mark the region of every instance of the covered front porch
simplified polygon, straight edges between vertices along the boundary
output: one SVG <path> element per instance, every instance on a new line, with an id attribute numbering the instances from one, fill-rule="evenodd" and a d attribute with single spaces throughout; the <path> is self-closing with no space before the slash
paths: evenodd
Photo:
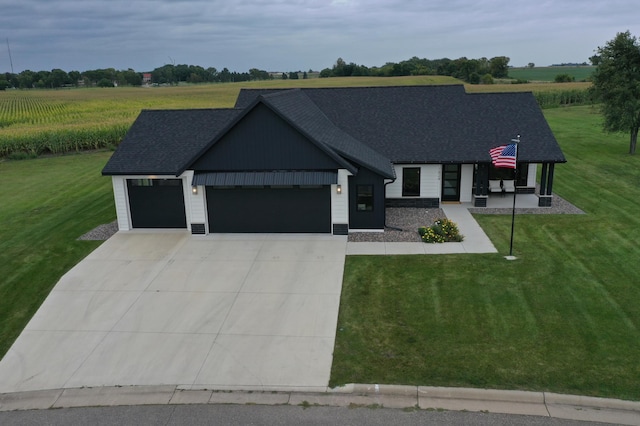
<path id="1" fill-rule="evenodd" d="M 489 163 L 480 163 L 476 165 L 475 171 L 472 203 L 474 207 L 499 208 L 513 207 L 513 201 L 514 189 L 516 194 L 516 208 L 526 208 L 551 207 L 553 198 L 552 194 L 555 163 L 551 162 L 544 162 L 540 164 L 530 163 L 518 163 L 517 170 L 496 168 Z M 490 182 L 501 182 L 498 190 L 502 189 L 502 193 L 490 187 Z M 536 184 L 537 169 L 540 165 L 540 185 Z M 504 184 L 510 182 L 509 186 Z"/>

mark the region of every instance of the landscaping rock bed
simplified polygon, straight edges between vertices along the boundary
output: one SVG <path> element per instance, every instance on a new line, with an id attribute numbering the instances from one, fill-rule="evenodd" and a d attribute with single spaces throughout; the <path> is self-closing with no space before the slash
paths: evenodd
<path id="1" fill-rule="evenodd" d="M 417 231 L 420 226 L 430 226 L 436 219 L 446 217 L 442 209 L 436 208 L 432 209 L 414 208 L 386 208 L 386 222 L 387 226 L 384 232 L 355 232 L 349 233 L 348 242 L 422 242 L 421 238 Z"/>
<path id="2" fill-rule="evenodd" d="M 78 240 L 94 240 L 101 241 L 106 240 L 118 231 L 117 221 L 113 221 L 113 222 L 101 225 L 97 227 L 83 235 L 78 238 Z"/>

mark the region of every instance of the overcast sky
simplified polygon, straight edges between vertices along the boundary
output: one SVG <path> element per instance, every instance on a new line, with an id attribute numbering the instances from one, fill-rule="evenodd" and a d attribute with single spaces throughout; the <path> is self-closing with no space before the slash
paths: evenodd
<path id="1" fill-rule="evenodd" d="M 148 71 L 168 63 L 198 65 L 242 72 L 254 68 L 270 71 L 319 70 L 333 65 L 337 58 L 371 67 L 416 57 L 430 59 L 467 57 L 471 58 L 509 56 L 511 66 L 523 66 L 533 61 L 538 66 L 564 62 L 587 62 L 595 49 L 615 37 L 616 33 L 628 30 L 640 37 L 640 2 L 634 0 L 279 0 L 0 0 L 0 72 L 11 71 L 8 38 L 14 72 L 60 69 L 82 71 L 99 68 L 134 69 L 139 72 Z"/>

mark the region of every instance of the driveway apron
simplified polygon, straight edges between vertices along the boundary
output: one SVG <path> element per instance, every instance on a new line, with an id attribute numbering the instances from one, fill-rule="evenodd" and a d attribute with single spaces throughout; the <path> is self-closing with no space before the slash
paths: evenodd
<path id="1" fill-rule="evenodd" d="M 329 235 L 231 234 L 192 236 L 184 232 L 133 232 L 115 234 L 61 279 L 0 363 L 0 393 L 33 390 L 80 387 L 173 384 L 185 388 L 324 390 L 328 384 L 335 338 L 346 249 L 346 237 Z"/>

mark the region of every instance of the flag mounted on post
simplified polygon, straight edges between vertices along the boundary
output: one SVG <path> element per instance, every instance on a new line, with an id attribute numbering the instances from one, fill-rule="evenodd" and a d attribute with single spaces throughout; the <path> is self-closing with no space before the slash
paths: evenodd
<path id="1" fill-rule="evenodd" d="M 490 149 L 489 154 L 492 160 L 493 165 L 498 168 L 508 168 L 513 169 L 514 181 L 516 177 L 517 153 L 518 145 L 520 141 L 520 135 L 518 135 L 516 139 L 511 139 L 512 144 L 503 145 Z M 513 245 L 515 221 L 516 200 L 517 188 L 513 194 L 513 202 L 512 215 L 511 232 L 509 256 L 504 257 L 510 261 L 516 259 L 513 255 Z"/>
<path id="2" fill-rule="evenodd" d="M 491 155 L 493 166 L 501 168 L 509 168 L 516 169 L 517 153 L 517 144 L 513 143 L 513 144 L 504 145 L 493 148 L 489 151 L 490 157 Z"/>

